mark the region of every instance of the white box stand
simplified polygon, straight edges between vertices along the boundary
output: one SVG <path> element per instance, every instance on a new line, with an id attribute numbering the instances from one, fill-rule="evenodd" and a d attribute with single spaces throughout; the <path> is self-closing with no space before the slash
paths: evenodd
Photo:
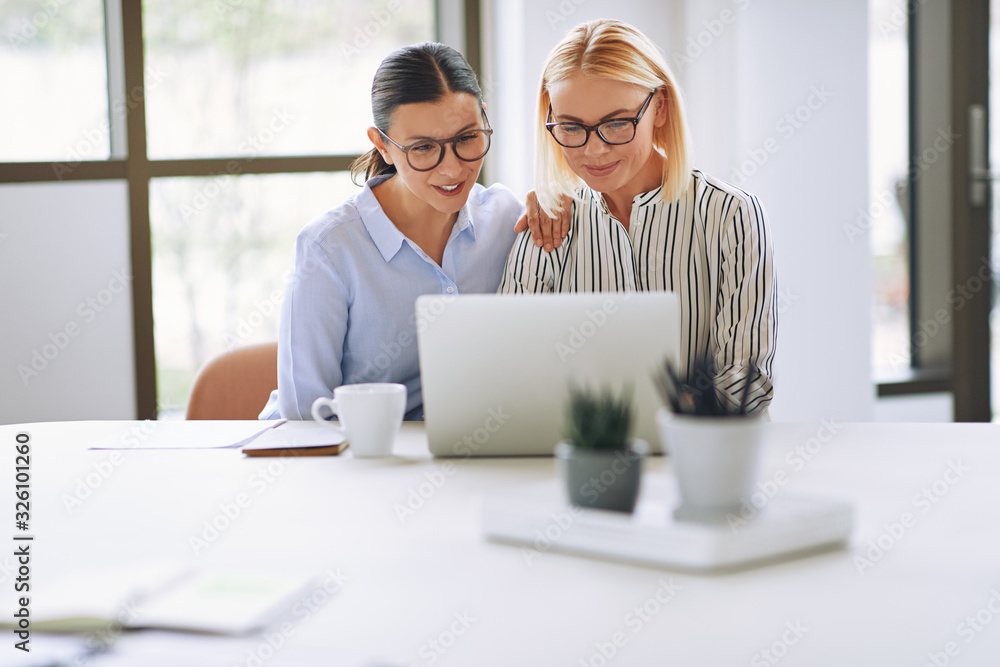
<path id="1" fill-rule="evenodd" d="M 781 490 L 759 508 L 747 506 L 757 512 L 744 511 L 749 519 L 735 513 L 725 522 L 713 524 L 676 520 L 672 514 L 678 499 L 673 477 L 646 474 L 643 479 L 641 496 L 634 515 L 569 506 L 562 479 L 515 488 L 507 493 L 485 497 L 483 507 L 483 530 L 488 539 L 516 544 L 542 551 L 550 550 L 683 570 L 701 571 L 734 569 L 832 548 L 845 544 L 852 532 L 853 514 L 851 505 L 839 499 L 786 493 Z"/>

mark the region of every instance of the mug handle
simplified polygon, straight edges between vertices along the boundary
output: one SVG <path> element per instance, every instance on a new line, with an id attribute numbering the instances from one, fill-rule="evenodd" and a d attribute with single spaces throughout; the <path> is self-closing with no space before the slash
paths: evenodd
<path id="1" fill-rule="evenodd" d="M 321 396 L 314 401 L 311 407 L 311 414 L 314 420 L 321 422 L 326 422 L 329 420 L 321 414 L 321 410 L 324 406 L 329 408 L 332 414 L 337 414 L 338 410 L 338 405 L 335 398 L 325 397 Z"/>

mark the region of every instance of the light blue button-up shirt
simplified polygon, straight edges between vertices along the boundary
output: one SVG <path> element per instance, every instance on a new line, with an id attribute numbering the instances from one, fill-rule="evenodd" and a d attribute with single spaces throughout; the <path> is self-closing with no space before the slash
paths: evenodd
<path id="1" fill-rule="evenodd" d="M 487 188 L 475 185 L 465 206 L 460 211 L 446 245 L 440 266 L 394 226 L 382 209 L 371 189 L 390 176 L 370 179 L 361 193 L 309 223 L 298 235 L 295 248 L 295 266 L 282 306 L 278 345 L 278 386 L 259 418 L 311 419 L 310 408 L 317 396 L 332 396 L 335 386 L 368 382 L 399 382 L 408 389 L 406 419 L 423 419 L 423 411 L 416 338 L 415 299 L 424 294 L 496 293 L 514 235 L 513 228 L 523 206 L 504 185 Z"/>

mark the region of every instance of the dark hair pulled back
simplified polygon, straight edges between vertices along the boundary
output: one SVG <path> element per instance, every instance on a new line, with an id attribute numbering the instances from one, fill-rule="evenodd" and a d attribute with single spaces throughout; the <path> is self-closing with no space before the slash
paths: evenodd
<path id="1" fill-rule="evenodd" d="M 373 81 L 371 99 L 374 124 L 379 130 L 387 133 L 391 125 L 393 112 L 401 105 L 426 102 L 436 102 L 448 93 L 467 93 L 475 96 L 478 102 L 482 105 L 482 93 L 475 73 L 462 54 L 447 45 L 431 42 L 426 42 L 404 47 L 393 52 L 384 59 L 377 70 Z M 364 174 L 364 181 L 378 175 L 396 173 L 396 168 L 385 161 L 377 149 L 373 149 L 355 160 L 351 167 L 352 180 L 357 184 L 359 175 Z"/>

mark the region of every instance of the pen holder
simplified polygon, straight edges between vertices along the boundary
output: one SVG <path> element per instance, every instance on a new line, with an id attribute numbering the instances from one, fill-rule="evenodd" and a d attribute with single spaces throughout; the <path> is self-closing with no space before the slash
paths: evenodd
<path id="1" fill-rule="evenodd" d="M 722 522 L 731 513 L 738 513 L 743 500 L 751 495 L 759 474 L 761 453 L 763 420 L 756 416 L 704 416 L 676 415 L 662 408 L 656 416 L 663 447 L 671 456 L 679 490 L 681 503 L 674 512 L 675 519 L 708 522 Z"/>

